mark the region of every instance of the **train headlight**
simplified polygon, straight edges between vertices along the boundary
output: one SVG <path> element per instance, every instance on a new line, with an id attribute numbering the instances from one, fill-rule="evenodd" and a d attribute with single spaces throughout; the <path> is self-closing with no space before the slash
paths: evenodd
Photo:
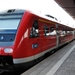
<path id="1" fill-rule="evenodd" d="M 13 51 L 13 49 L 11 48 L 5 48 L 4 51 L 6 53 L 12 53 Z"/>

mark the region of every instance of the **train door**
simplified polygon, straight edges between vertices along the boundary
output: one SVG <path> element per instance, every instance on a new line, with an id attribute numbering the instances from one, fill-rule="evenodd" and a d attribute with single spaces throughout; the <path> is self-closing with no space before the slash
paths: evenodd
<path id="1" fill-rule="evenodd" d="M 59 38 L 59 44 L 63 44 L 65 41 L 65 33 L 66 35 L 64 28 L 64 26 L 58 26 L 58 30 Z"/>
<path id="2" fill-rule="evenodd" d="M 58 28 L 58 24 L 56 24 L 56 45 L 58 48 L 59 44 L 59 37 Z"/>
<path id="3" fill-rule="evenodd" d="M 36 19 L 33 23 L 32 27 L 30 31 L 30 37 L 29 41 L 30 53 L 32 53 L 33 56 L 34 54 L 34 59 L 36 59 L 40 57 L 41 56 L 40 51 L 41 53 L 41 41 L 39 31 L 40 31 L 39 28 L 39 24 L 37 20 Z"/>

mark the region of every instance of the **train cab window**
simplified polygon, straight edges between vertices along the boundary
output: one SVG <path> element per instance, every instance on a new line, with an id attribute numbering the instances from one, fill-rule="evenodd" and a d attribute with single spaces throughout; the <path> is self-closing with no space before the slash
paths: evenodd
<path id="1" fill-rule="evenodd" d="M 45 36 L 49 36 L 49 27 L 48 26 L 44 26 L 44 34 Z"/>
<path id="2" fill-rule="evenodd" d="M 38 26 L 38 21 L 36 19 L 33 24 L 33 25 L 32 29 L 31 27 L 30 38 L 34 38 L 39 37 L 39 33 Z"/>

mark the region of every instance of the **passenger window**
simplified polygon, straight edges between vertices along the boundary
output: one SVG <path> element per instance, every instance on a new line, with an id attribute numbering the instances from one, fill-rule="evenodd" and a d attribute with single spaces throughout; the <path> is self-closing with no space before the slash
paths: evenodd
<path id="1" fill-rule="evenodd" d="M 38 21 L 36 19 L 33 24 L 33 25 L 32 29 L 31 27 L 30 38 L 34 38 L 39 37 L 39 32 L 38 25 Z"/>
<path id="2" fill-rule="evenodd" d="M 48 26 L 44 26 L 44 34 L 45 36 L 49 36 L 49 27 Z"/>
<path id="3" fill-rule="evenodd" d="M 54 27 L 50 27 L 50 35 L 56 35 L 56 31 Z"/>
<path id="4" fill-rule="evenodd" d="M 68 30 L 67 33 L 67 35 L 69 35 L 73 34 L 73 31 Z"/>
<path id="5" fill-rule="evenodd" d="M 54 27 L 50 27 L 50 32 L 53 32 L 54 31 Z"/>
<path id="6" fill-rule="evenodd" d="M 59 29 L 59 35 L 63 37 L 64 36 L 66 35 L 65 29 L 63 27 L 60 31 Z"/>

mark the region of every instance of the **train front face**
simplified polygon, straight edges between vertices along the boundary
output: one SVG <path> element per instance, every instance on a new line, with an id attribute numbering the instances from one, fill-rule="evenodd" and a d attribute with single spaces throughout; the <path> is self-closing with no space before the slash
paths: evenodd
<path id="1" fill-rule="evenodd" d="M 12 58 L 13 52 L 13 48 L 16 35 L 17 30 L 22 17 L 24 12 L 24 10 L 8 10 L 8 11 L 0 13 L 0 64 L 1 62 L 0 66 L 4 66 L 8 65 L 13 64 L 13 58 L 12 60 L 13 56 Z"/>

